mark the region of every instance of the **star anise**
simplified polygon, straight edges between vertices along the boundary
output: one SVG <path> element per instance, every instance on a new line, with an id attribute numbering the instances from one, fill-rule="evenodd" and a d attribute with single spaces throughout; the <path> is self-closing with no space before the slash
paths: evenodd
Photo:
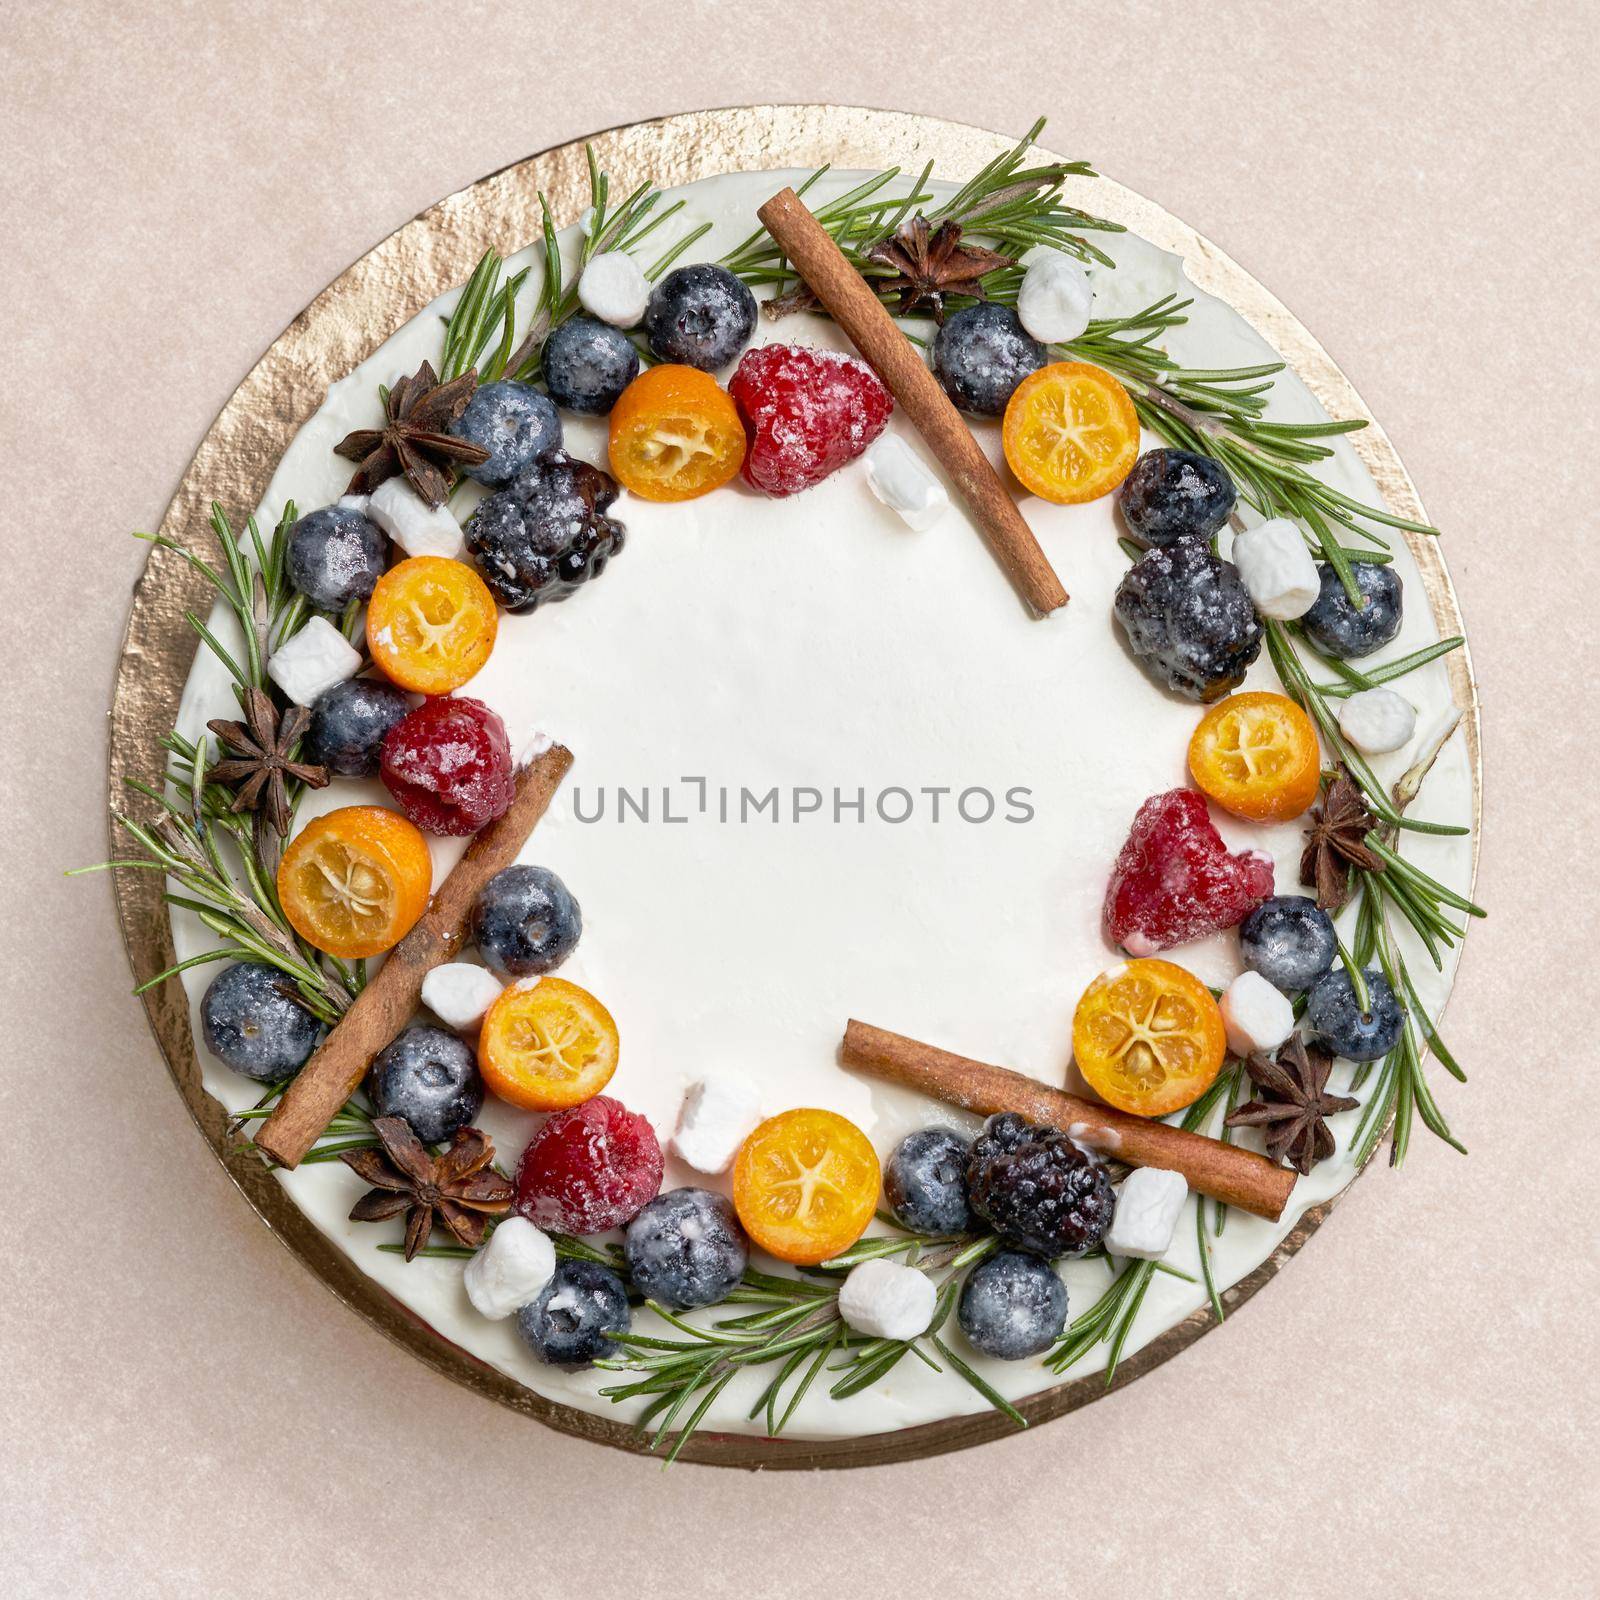
<path id="1" fill-rule="evenodd" d="M 1306 842 L 1300 862 L 1301 882 L 1315 888 L 1317 904 L 1331 913 L 1343 907 L 1350 895 L 1349 879 L 1351 867 L 1379 873 L 1385 867 L 1382 859 L 1365 842 L 1367 835 L 1377 824 L 1354 780 L 1341 768 L 1330 784 L 1320 805 L 1310 812 L 1311 826 L 1305 830 Z"/>
<path id="2" fill-rule="evenodd" d="M 404 1257 L 409 1263 L 426 1242 L 435 1224 L 443 1225 L 461 1244 L 475 1249 L 485 1238 L 487 1217 L 508 1212 L 514 1192 L 511 1184 L 490 1166 L 494 1153 L 492 1141 L 476 1127 L 458 1130 L 441 1156 L 432 1156 L 402 1117 L 379 1117 L 372 1122 L 382 1147 L 341 1151 L 340 1160 L 375 1187 L 355 1203 L 348 1216 L 354 1221 L 378 1221 L 406 1214 Z"/>
<path id="3" fill-rule="evenodd" d="M 991 271 L 1016 264 L 1014 258 L 981 246 L 962 244 L 962 226 L 948 219 L 933 230 L 920 212 L 898 228 L 895 233 L 869 247 L 864 253 L 868 261 L 894 269 L 894 277 L 868 279 L 877 293 L 900 293 L 899 315 L 908 316 L 927 303 L 936 319 L 942 321 L 946 294 L 985 298 L 980 280 Z"/>
<path id="4" fill-rule="evenodd" d="M 454 481 L 457 464 L 476 465 L 488 460 L 488 450 L 447 433 L 448 425 L 462 414 L 478 385 L 474 369 L 442 385 L 430 363 L 424 362 L 414 375 L 402 379 L 387 393 L 385 427 L 353 431 L 334 447 L 336 453 L 361 464 L 347 486 L 347 494 L 366 494 L 402 471 L 416 493 L 432 507 L 442 505 Z"/>
<path id="5" fill-rule="evenodd" d="M 245 696 L 246 721 L 215 719 L 206 724 L 231 754 L 210 766 L 207 779 L 237 790 L 231 811 L 254 811 L 264 807 L 272 827 L 281 837 L 287 834 L 291 821 L 286 789 L 287 780 L 294 779 L 314 789 L 326 786 L 330 778 L 324 767 L 289 759 L 310 723 L 310 711 L 293 704 L 280 717 L 269 695 L 254 687 Z"/>
<path id="6" fill-rule="evenodd" d="M 1250 1055 L 1243 1064 L 1261 1096 L 1240 1106 L 1225 1119 L 1228 1127 L 1261 1127 L 1269 1154 L 1274 1161 L 1285 1162 L 1303 1175 L 1335 1151 L 1335 1140 L 1325 1121 L 1328 1117 L 1356 1107 L 1360 1102 L 1351 1097 L 1327 1094 L 1326 1086 L 1334 1058 L 1325 1051 L 1307 1045 L 1297 1033 L 1279 1051 L 1276 1058 L 1260 1053 Z"/>

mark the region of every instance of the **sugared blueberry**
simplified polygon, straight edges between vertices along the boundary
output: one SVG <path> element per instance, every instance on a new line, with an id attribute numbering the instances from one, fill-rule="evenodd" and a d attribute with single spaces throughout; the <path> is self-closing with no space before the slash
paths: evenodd
<path id="1" fill-rule="evenodd" d="M 739 1281 L 748 1262 L 748 1245 L 730 1200 L 706 1189 L 685 1187 L 663 1194 L 648 1203 L 627 1227 L 624 1244 L 629 1273 L 635 1287 L 647 1297 L 680 1309 L 712 1305 L 722 1300 Z"/>
<path id="2" fill-rule="evenodd" d="M 370 778 L 378 775 L 385 736 L 413 708 L 406 692 L 384 679 L 356 678 L 338 683 L 315 699 L 301 759 L 327 768 L 332 775 L 353 778 Z"/>
<path id="3" fill-rule="evenodd" d="M 973 1145 L 966 1175 L 971 1209 L 999 1233 L 1008 1246 L 1048 1257 L 1079 1256 L 1098 1244 L 1111 1223 L 1116 1197 L 1104 1167 L 1085 1154 L 1061 1130 L 1033 1125 L 1014 1113 L 992 1116 Z"/>
<path id="4" fill-rule="evenodd" d="M 609 1336 L 627 1331 L 631 1323 L 626 1287 L 619 1275 L 598 1263 L 581 1260 L 563 1260 L 536 1299 L 516 1312 L 517 1329 L 539 1361 L 555 1366 L 577 1370 L 616 1353 L 617 1347 Z"/>
<path id="5" fill-rule="evenodd" d="M 528 384 L 504 379 L 478 387 L 462 413 L 449 427 L 449 433 L 490 452 L 487 461 L 465 468 L 468 476 L 489 488 L 501 488 L 527 469 L 536 458 L 562 446 L 562 425 L 552 400 Z"/>
<path id="6" fill-rule="evenodd" d="M 475 832 L 508 810 L 515 792 L 515 773 L 507 733 L 500 717 L 483 703 L 464 695 L 429 699 L 399 721 L 385 736 L 380 767 L 382 780 L 410 820 L 425 831 L 461 837 Z"/>
<path id="7" fill-rule="evenodd" d="M 966 1171 L 972 1144 L 950 1129 L 928 1128 L 911 1133 L 897 1145 L 884 1168 L 883 1185 L 888 1207 L 898 1223 L 911 1232 L 932 1235 L 963 1233 L 973 1225 L 967 1194 Z"/>
<path id="8" fill-rule="evenodd" d="M 609 413 L 628 384 L 637 376 L 641 366 L 638 352 L 624 332 L 593 317 L 577 315 L 566 320 L 547 337 L 542 354 L 542 371 L 551 399 L 558 405 L 579 414 L 602 415 Z"/>
<path id="9" fill-rule="evenodd" d="M 1364 1012 L 1359 1005 L 1348 973 L 1342 966 L 1330 972 L 1313 987 L 1307 997 L 1303 1020 L 1308 1034 L 1333 1054 L 1355 1062 L 1374 1061 L 1388 1054 L 1400 1040 L 1405 1013 L 1381 970 L 1367 969 L 1363 974 L 1371 1005 Z"/>
<path id="10" fill-rule="evenodd" d="M 749 288 L 727 268 L 709 263 L 698 263 L 670 271 L 651 291 L 644 324 L 651 350 L 659 361 L 688 365 L 709 372 L 724 367 L 735 358 L 754 332 L 757 305 Z"/>
<path id="11" fill-rule="evenodd" d="M 320 610 L 342 612 L 351 602 L 368 600 L 387 563 L 388 543 L 380 528 L 353 507 L 332 505 L 300 517 L 290 531 L 287 548 L 287 573 L 294 588 Z"/>
<path id="12" fill-rule="evenodd" d="M 960 1295 L 957 1311 L 959 1325 L 970 1344 L 981 1353 L 1002 1360 L 1019 1360 L 1042 1353 L 1059 1337 L 1065 1326 L 1068 1304 L 1067 1288 L 1050 1264 L 1035 1255 L 1003 1250 L 978 1263 L 969 1273 Z"/>
<path id="13" fill-rule="evenodd" d="M 1327 564 L 1320 569 L 1320 595 L 1300 621 L 1314 645 L 1328 655 L 1342 659 L 1366 657 L 1394 639 L 1400 630 L 1403 614 L 1401 581 L 1390 565 L 1367 562 L 1351 563 L 1352 576 L 1363 598 L 1362 606 L 1353 605 L 1336 572 Z"/>
<path id="14" fill-rule="evenodd" d="M 209 1050 L 231 1069 L 260 1082 L 277 1082 L 297 1072 L 311 1056 L 323 1032 L 322 1025 L 301 1003 L 295 983 L 285 973 L 267 963 L 247 962 L 227 966 L 207 987 L 200 1009 L 203 1036 Z"/>
<path id="15" fill-rule="evenodd" d="M 456 1035 L 440 1028 L 419 1024 L 408 1027 L 377 1056 L 368 1072 L 367 1087 L 378 1115 L 402 1117 L 423 1143 L 438 1143 L 471 1124 L 482 1108 L 485 1092 L 473 1049 Z"/>
<path id="16" fill-rule="evenodd" d="M 603 573 L 608 560 L 623 548 L 624 526 L 604 514 L 617 498 L 618 486 L 609 474 L 557 451 L 539 459 L 508 486 L 483 498 L 465 526 L 465 539 L 484 579 L 499 602 L 511 611 L 527 611 L 546 601 L 563 598 L 580 584 Z"/>
<path id="17" fill-rule="evenodd" d="M 1114 612 L 1126 633 L 1133 653 L 1153 676 L 1169 688 L 1201 703 L 1211 703 L 1237 687 L 1259 654 L 1264 630 L 1236 568 L 1214 555 L 1203 540 L 1185 538 L 1149 551 L 1125 573 L 1115 597 Z"/>
<path id="18" fill-rule="evenodd" d="M 492 877 L 479 895 L 472 917 L 472 936 L 490 969 L 512 978 L 548 973 L 560 965 L 577 945 L 583 927 L 579 904 L 560 878 L 547 868 L 533 865 L 513 865 Z"/>
<path id="19" fill-rule="evenodd" d="M 938 331 L 933 344 L 933 370 L 954 405 L 972 415 L 999 416 L 1019 383 L 1049 360 L 1046 347 L 1026 334 L 1014 309 L 982 301 L 948 317 Z"/>
<path id="20" fill-rule="evenodd" d="M 1267 899 L 1240 923 L 1240 949 L 1243 965 L 1287 995 L 1310 990 L 1331 968 L 1337 952 L 1336 937 L 1331 918 L 1310 898 L 1303 896 L 1278 896 Z"/>
<path id="21" fill-rule="evenodd" d="M 1235 488 L 1225 469 L 1213 458 L 1174 448 L 1157 448 L 1141 454 L 1119 492 L 1122 514 L 1131 532 L 1152 545 L 1166 545 L 1182 537 L 1211 538 L 1226 522 L 1236 500 Z"/>

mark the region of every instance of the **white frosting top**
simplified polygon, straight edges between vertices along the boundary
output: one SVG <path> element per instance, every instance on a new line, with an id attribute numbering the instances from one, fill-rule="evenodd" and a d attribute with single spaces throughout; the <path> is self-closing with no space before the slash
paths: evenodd
<path id="1" fill-rule="evenodd" d="M 1073 1087 L 1069 1021 L 1084 986 L 1119 958 L 1100 931 L 1107 870 L 1141 801 L 1186 781 L 1185 751 L 1199 708 L 1158 688 L 1126 650 L 1110 604 L 1125 567 L 1112 498 L 1066 508 L 1027 498 L 1022 506 L 1073 598 L 1046 621 L 1027 613 L 959 505 L 919 534 L 871 495 L 859 461 L 808 493 L 773 502 L 737 484 L 682 506 L 618 499 L 627 545 L 598 580 L 530 616 L 503 616 L 492 660 L 464 690 L 503 715 L 515 749 L 542 733 L 567 743 L 577 763 L 523 856 L 558 871 L 583 906 L 584 936 L 561 974 L 595 991 L 618 1020 L 622 1062 L 607 1092 L 649 1117 L 666 1145 L 686 1086 L 712 1068 L 734 1068 L 760 1084 L 764 1114 L 812 1103 L 856 1120 L 884 1158 L 906 1132 L 933 1123 L 973 1127 L 960 1113 L 845 1072 L 836 1056 L 849 1016 Z M 544 1396 L 625 1420 L 632 1414 L 598 1395 L 613 1374 L 561 1372 L 535 1362 L 509 1322 L 487 1322 L 470 1308 L 458 1260 L 403 1260 L 376 1249 L 386 1230 L 345 1220 L 362 1183 L 337 1163 L 281 1175 L 296 1204 L 365 1271 L 446 1337 Z M 330 447 L 350 429 L 378 419 L 377 386 L 436 356 L 448 294 L 339 384 L 286 452 L 259 513 L 269 526 L 290 496 L 305 511 L 338 499 L 351 469 Z M 1190 322 L 1169 339 L 1178 358 L 1213 368 L 1271 359 L 1267 346 L 1233 311 L 1187 284 L 1179 260 L 1130 235 L 1096 236 L 1118 267 L 1095 272 L 1096 316 L 1131 311 L 1172 290 L 1196 298 Z M 814 1385 L 789 1426 L 796 1438 L 874 1433 L 984 1408 L 962 1379 L 907 1360 L 875 1388 L 841 1403 Z M 1352 1113 L 1334 1120 L 1342 1151 L 1301 1182 L 1279 1225 L 1235 1213 L 1213 1251 L 1218 1287 L 1237 1282 L 1264 1259 L 1305 1210 L 1348 1183 Z M 714 224 L 689 258 L 713 259 L 751 231 L 755 207 L 796 173 L 727 176 L 687 187 L 677 225 Z M 1157 1273 L 1125 1351 L 1130 1354 L 1202 1304 L 1191 1198 L 1168 1261 L 1195 1281 Z M 1459 734 L 1444 751 L 1415 809 L 1434 820 L 1471 821 L 1469 760 Z M 1299 824 L 1262 830 L 1216 815 L 1228 843 L 1271 851 L 1280 892 L 1296 892 Z M 180 727 L 191 736 L 231 704 L 223 671 L 202 649 L 184 698 Z M 1406 854 L 1458 889 L 1470 880 L 1468 840 L 1408 837 Z M 1395 655 L 1436 638 L 1414 563 L 1395 540 L 1408 606 Z M 1014 1399 L 1061 1382 L 1037 1361 L 998 1363 L 967 1354 L 996 1388 Z M 704 1425 L 725 1432 L 759 1432 L 745 1416 L 767 1374 L 752 1373 L 723 1392 Z M 540 1119 L 491 1100 L 479 1121 L 511 1164 Z M 1227 936 L 1174 953 L 1208 982 L 1224 983 L 1237 971 L 1236 940 Z M 1450 699 L 1445 669 L 1437 662 L 1400 684 L 1432 726 Z M 756 339 L 843 347 L 830 323 L 802 316 L 759 326 Z M 200 1051 L 206 1089 L 231 1110 L 253 1103 L 260 1091 Z M 1072 1317 L 1090 1308 L 1110 1279 L 1104 1263 L 1065 1263 Z M 338 805 L 388 799 L 379 786 L 338 781 L 302 803 L 300 821 Z M 1287 373 L 1276 383 L 1272 416 L 1307 421 L 1324 413 Z M 604 465 L 604 423 L 563 416 L 569 449 Z M 1430 1012 L 1442 1006 L 1451 978 L 1402 939 Z M 1377 491 L 1343 441 L 1326 476 L 1363 500 Z M 173 921 L 180 958 L 214 942 L 187 913 Z M 460 854 L 461 841 L 432 839 L 437 883 Z M 710 1181 L 669 1159 L 665 1186 Z M 1390 780 L 1407 765 L 1404 750 L 1373 763 Z M 216 968 L 184 975 L 196 1002 Z M 1278 688 L 1264 657 L 1247 686 Z M 979 437 L 998 460 L 998 427 L 979 424 Z M 823 192 L 843 191 L 860 175 L 832 174 Z M 1070 1376 L 1103 1367 L 1101 1345 Z"/>

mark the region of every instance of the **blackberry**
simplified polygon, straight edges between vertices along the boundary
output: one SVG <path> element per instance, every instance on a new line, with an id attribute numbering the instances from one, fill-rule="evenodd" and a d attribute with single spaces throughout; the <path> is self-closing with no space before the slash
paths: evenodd
<path id="1" fill-rule="evenodd" d="M 509 611 L 525 611 L 566 596 L 584 582 L 602 574 L 610 558 L 623 548 L 624 526 L 604 514 L 617 498 L 618 486 L 610 475 L 559 450 L 539 459 L 510 485 L 482 499 L 465 526 L 465 540 L 490 590 Z"/>
<path id="2" fill-rule="evenodd" d="M 640 372 L 640 358 L 633 344 L 621 330 L 589 316 L 573 316 L 554 330 L 547 339 L 542 354 L 542 371 L 551 399 L 558 405 L 579 414 L 602 415 L 610 412 L 625 389 Z"/>
<path id="3" fill-rule="evenodd" d="M 1365 603 L 1360 608 L 1352 604 L 1335 570 L 1327 564 L 1320 568 L 1320 595 L 1300 620 L 1309 638 L 1324 653 L 1344 660 L 1369 655 L 1395 638 L 1403 620 L 1402 582 L 1389 565 L 1358 561 L 1351 564 L 1352 575 Z"/>
<path id="4" fill-rule="evenodd" d="M 1168 688 L 1202 703 L 1214 702 L 1238 686 L 1262 649 L 1263 627 L 1235 566 L 1214 555 L 1203 540 L 1183 537 L 1170 545 L 1149 550 L 1125 575 L 1115 596 L 1114 611 L 1128 637 L 1130 648 L 1148 671 Z"/>
<path id="5" fill-rule="evenodd" d="M 393 683 L 375 678 L 354 678 L 339 683 L 326 690 L 314 703 L 301 759 L 327 768 L 332 775 L 353 778 L 370 778 L 379 775 L 384 738 L 412 709 L 410 697 Z"/>
<path id="6" fill-rule="evenodd" d="M 749 288 L 727 268 L 709 263 L 700 263 L 671 270 L 650 292 L 644 325 L 651 351 L 659 361 L 682 364 L 710 372 L 730 364 L 751 337 L 756 323 L 756 302 Z"/>
<path id="7" fill-rule="evenodd" d="M 933 371 L 954 404 L 965 413 L 989 416 L 1000 416 L 1017 386 L 1028 375 L 1046 364 L 1049 355 L 1044 345 L 1029 337 L 1013 309 L 985 301 L 948 316 L 935 337 L 932 356 Z"/>
<path id="8" fill-rule="evenodd" d="M 563 1260 L 536 1299 L 516 1312 L 517 1329 L 539 1361 L 572 1370 L 588 1367 L 597 1359 L 616 1354 L 617 1348 L 608 1335 L 627 1331 L 632 1321 L 624 1282 L 616 1273 L 597 1263 L 581 1260 Z"/>
<path id="9" fill-rule="evenodd" d="M 379 1116 L 400 1116 L 423 1143 L 438 1143 L 471 1124 L 482 1107 L 486 1092 L 473 1049 L 457 1035 L 433 1026 L 418 1024 L 407 1028 L 377 1056 L 368 1072 L 367 1088 Z"/>
<path id="10" fill-rule="evenodd" d="M 1153 546 L 1167 545 L 1182 537 L 1211 538 L 1225 524 L 1237 498 L 1235 488 L 1225 469 L 1215 460 L 1193 452 L 1160 447 L 1141 454 L 1118 494 L 1122 512 L 1130 531 Z"/>
<path id="11" fill-rule="evenodd" d="M 1059 1337 L 1065 1326 L 1068 1307 L 1068 1289 L 1049 1263 L 1031 1254 L 1003 1251 L 984 1259 L 970 1271 L 958 1301 L 957 1318 L 964 1335 L 978 1352 L 1002 1360 L 1018 1360 L 1041 1354 Z"/>
<path id="12" fill-rule="evenodd" d="M 971 1228 L 972 1220 L 967 1194 L 966 1171 L 972 1144 L 949 1129 L 929 1128 L 915 1131 L 900 1142 L 885 1165 L 883 1182 L 885 1197 L 896 1222 L 911 1232 L 933 1235 L 962 1233 Z"/>
<path id="13" fill-rule="evenodd" d="M 681 1309 L 713 1305 L 725 1298 L 739 1281 L 748 1262 L 748 1245 L 731 1203 L 725 1196 L 700 1188 L 680 1188 L 650 1200 L 626 1228 L 624 1246 L 629 1273 L 635 1287 L 649 1298 Z"/>
<path id="14" fill-rule="evenodd" d="M 1336 937 L 1331 919 L 1307 896 L 1278 896 L 1268 899 L 1247 915 L 1239 927 L 1242 963 L 1284 993 L 1293 994 L 1308 990 L 1331 969 L 1336 953 Z"/>
<path id="15" fill-rule="evenodd" d="M 966 1175 L 971 1209 L 994 1229 L 1008 1246 L 1050 1258 L 1082 1255 L 1099 1243 L 1112 1219 L 1116 1198 L 1105 1170 L 1076 1147 L 1063 1131 L 1033 1125 L 1014 1113 L 991 1117 L 973 1146 Z"/>
<path id="16" fill-rule="evenodd" d="M 311 512 L 297 520 L 288 536 L 286 567 L 291 584 L 317 608 L 329 612 L 342 612 L 351 602 L 369 599 L 387 563 L 388 543 L 382 531 L 362 513 L 350 507 L 335 505 Z"/>
<path id="17" fill-rule="evenodd" d="M 467 476 L 489 488 L 504 488 L 540 456 L 562 446 L 562 424 L 552 400 L 528 384 L 504 379 L 478 387 L 461 415 L 448 428 L 450 434 L 490 451 L 488 460 L 465 469 Z"/>
<path id="18" fill-rule="evenodd" d="M 1335 1055 L 1356 1062 L 1374 1061 L 1388 1054 L 1400 1040 L 1405 1014 L 1382 971 L 1368 968 L 1363 974 L 1371 1006 L 1365 1012 L 1360 1008 L 1348 973 L 1341 967 L 1328 973 L 1311 989 L 1306 1002 L 1303 1020 L 1308 1034 Z"/>

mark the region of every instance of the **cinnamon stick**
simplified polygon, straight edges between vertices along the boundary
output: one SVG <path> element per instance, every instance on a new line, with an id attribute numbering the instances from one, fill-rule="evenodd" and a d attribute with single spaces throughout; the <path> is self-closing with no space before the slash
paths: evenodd
<path id="1" fill-rule="evenodd" d="M 949 475 L 1019 594 L 1042 616 L 1065 605 L 1069 597 L 1008 490 L 968 426 L 916 350 L 816 218 L 791 188 L 784 188 L 758 209 L 758 216 L 817 297 L 891 391 Z"/>
<path id="2" fill-rule="evenodd" d="M 1160 1168 L 1181 1173 L 1192 1190 L 1273 1221 L 1279 1219 L 1292 1191 L 1296 1174 L 1258 1154 L 1154 1120 L 1133 1116 L 1080 1098 L 1004 1068 L 975 1061 L 852 1019 L 848 1022 L 843 1042 L 844 1064 L 866 1074 L 976 1113 L 1015 1112 L 1032 1122 L 1060 1128 L 1080 1144 L 1132 1165 Z"/>
<path id="3" fill-rule="evenodd" d="M 573 761 L 570 751 L 554 744 L 519 772 L 512 804 L 502 816 L 481 830 L 433 896 L 421 919 L 387 957 L 382 966 L 291 1084 L 271 1115 L 261 1124 L 253 1143 L 286 1169 L 298 1165 L 363 1079 L 374 1057 L 398 1035 L 419 1006 L 423 978 L 435 967 L 454 958 L 465 941 L 472 909 L 488 880 L 513 863 Z"/>

